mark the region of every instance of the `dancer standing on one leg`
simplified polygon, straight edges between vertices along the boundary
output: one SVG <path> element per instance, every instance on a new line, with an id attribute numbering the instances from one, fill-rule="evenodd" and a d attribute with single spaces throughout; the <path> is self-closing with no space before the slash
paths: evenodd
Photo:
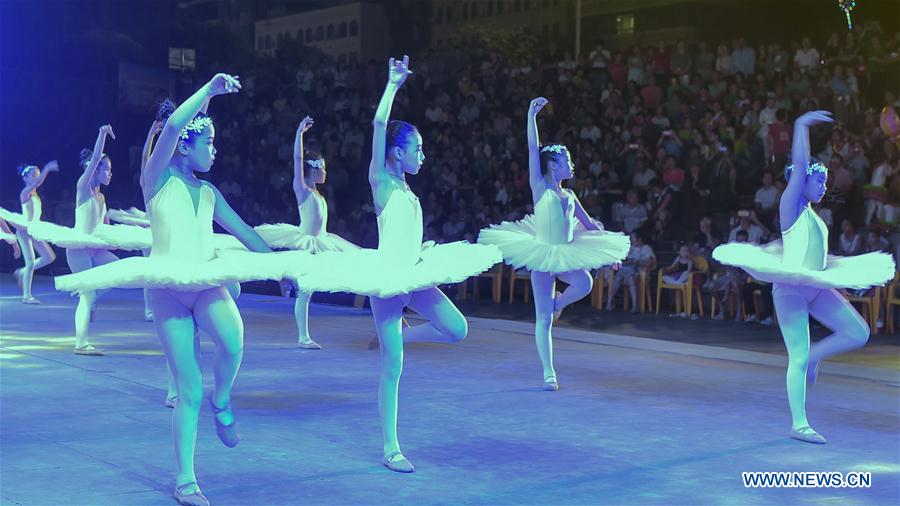
<path id="1" fill-rule="evenodd" d="M 535 213 L 518 222 L 506 222 L 481 230 L 478 243 L 497 245 L 503 253 L 504 261 L 516 269 L 525 268 L 531 271 L 531 280 L 535 302 L 535 341 L 543 369 L 544 390 L 559 390 L 556 372 L 553 365 L 552 322 L 558 318 L 565 307 L 589 294 L 592 287 L 592 279 L 589 270 L 621 262 L 629 252 L 630 239 L 623 234 L 606 232 L 601 225 L 589 216 L 573 192 L 562 187 L 562 182 L 573 177 L 574 169 L 570 153 L 563 144 L 540 145 L 537 124 L 537 115 L 548 102 L 544 97 L 531 100 L 527 120 L 527 132 L 529 159 L 529 178 Z M 556 291 L 555 284 L 558 278 L 569 285 L 562 293 Z"/>
<path id="2" fill-rule="evenodd" d="M 26 304 L 41 304 L 32 294 L 33 272 L 50 264 L 56 259 L 56 255 L 50 245 L 43 241 L 34 240 L 28 232 L 28 228 L 31 223 L 40 221 L 42 213 L 42 201 L 37 190 L 44 182 L 49 174 L 59 170 L 57 162 L 54 160 L 49 162 L 41 169 L 34 165 L 23 165 L 18 168 L 19 174 L 22 178 L 25 185 L 20 194 L 20 201 L 23 214 L 13 213 L 0 208 L 0 216 L 15 226 L 16 230 L 16 235 L 24 262 L 24 267 L 15 270 L 14 275 L 22 291 L 22 302 Z"/>
<path id="3" fill-rule="evenodd" d="M 327 232 L 328 204 L 317 188 L 317 184 L 324 184 L 327 177 L 325 159 L 318 152 L 304 150 L 303 136 L 314 125 L 314 120 L 307 115 L 300 123 L 295 134 L 293 187 L 299 208 L 300 226 L 285 224 L 263 225 L 254 228 L 271 247 L 305 251 L 315 254 L 330 251 L 340 252 L 358 250 L 357 246 L 336 235 Z M 298 346 L 307 349 L 318 350 L 322 347 L 309 336 L 308 319 L 309 305 L 312 294 L 298 285 L 294 311 L 298 332 Z"/>
<path id="4" fill-rule="evenodd" d="M 173 416 L 173 430 L 177 467 L 175 499 L 182 504 L 201 505 L 210 504 L 198 487 L 194 469 L 194 453 L 202 394 L 202 379 L 195 342 L 195 324 L 211 336 L 216 345 L 214 364 L 215 382 L 210 400 L 218 437 L 228 447 L 234 447 L 239 441 L 234 414 L 230 404 L 231 392 L 241 361 L 243 350 L 243 323 L 234 301 L 224 286 L 228 283 L 264 279 L 281 279 L 287 260 L 297 269 L 303 260 L 298 253 L 256 253 L 244 251 L 213 251 L 213 219 L 253 252 L 272 252 L 263 240 L 236 214 L 215 186 L 197 178 L 196 172 L 205 173 L 211 169 L 216 153 L 213 143 L 215 131 L 211 119 L 201 112 L 204 101 L 216 96 L 240 90 L 237 78 L 219 73 L 171 113 L 160 134 L 158 143 L 141 174 L 141 184 L 151 224 L 153 241 L 150 257 L 132 257 L 57 279 L 58 289 L 78 292 L 114 287 L 137 288 L 148 287 L 155 324 L 178 389 L 178 399 Z"/>
<path id="5" fill-rule="evenodd" d="M 788 182 L 780 203 L 781 241 L 762 246 L 733 243 L 716 247 L 712 257 L 721 263 L 740 267 L 759 280 L 773 283 L 773 300 L 788 354 L 786 385 L 792 420 L 791 437 L 806 442 L 825 444 L 826 439 L 811 428 L 806 415 L 806 385 L 815 383 L 820 360 L 863 346 L 869 337 L 869 327 L 851 304 L 834 289 L 843 287 L 860 289 L 884 284 L 893 278 L 894 263 L 889 254 L 876 253 L 847 257 L 828 256 L 828 228 L 812 209 L 811 204 L 821 202 L 826 190 L 827 168 L 810 156 L 809 129 L 814 124 L 833 121 L 828 111 L 810 111 L 795 120 L 791 163 L 785 170 L 785 178 Z M 833 333 L 810 347 L 809 315 L 831 329 Z"/>
<path id="6" fill-rule="evenodd" d="M 489 269 L 502 259 L 497 248 L 462 241 L 448 244 L 423 243 L 423 218 L 419 200 L 406 183 L 406 175 L 418 174 L 425 159 L 422 138 L 414 125 L 389 119 L 395 95 L 411 73 L 408 56 L 401 61 L 390 58 L 388 81 L 375 114 L 372 153 L 368 176 L 376 209 L 379 243 L 377 250 L 366 249 L 347 252 L 327 252 L 313 256 L 316 266 L 299 280 L 307 291 L 346 292 L 369 296 L 381 350 L 381 371 L 378 395 L 383 434 L 383 465 L 396 472 L 414 472 L 414 468 L 401 451 L 397 434 L 398 389 L 403 362 L 403 343 L 414 342 L 456 343 L 465 338 L 468 330 L 466 319 L 437 286 L 441 284 L 458 282 Z M 401 329 L 402 312 L 406 306 L 428 319 L 429 323 Z"/>

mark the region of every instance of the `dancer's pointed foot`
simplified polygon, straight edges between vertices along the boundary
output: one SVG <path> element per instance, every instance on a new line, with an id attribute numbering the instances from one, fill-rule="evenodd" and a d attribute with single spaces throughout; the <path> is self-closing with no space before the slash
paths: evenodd
<path id="1" fill-rule="evenodd" d="M 209 506 L 210 504 L 207 498 L 204 496 L 196 482 L 190 482 L 177 486 L 173 496 L 179 504 L 187 506 Z"/>
<path id="2" fill-rule="evenodd" d="M 322 346 L 312 339 L 308 338 L 305 340 L 302 339 L 298 340 L 298 347 L 303 349 L 314 350 L 321 350 Z"/>
<path id="3" fill-rule="evenodd" d="M 791 438 L 806 442 L 817 444 L 825 444 L 826 440 L 823 436 L 819 434 L 809 426 L 805 426 L 798 429 L 792 429 L 790 433 Z"/>
<path id="4" fill-rule="evenodd" d="M 23 304 L 32 305 L 40 305 L 41 303 L 39 300 L 32 296 L 24 297 L 23 295 L 22 302 Z"/>
<path id="5" fill-rule="evenodd" d="M 808 364 L 807 371 L 807 383 L 811 386 L 815 384 L 817 380 L 819 369 L 819 361 L 815 361 L 817 362 Z"/>
<path id="6" fill-rule="evenodd" d="M 379 348 L 380 346 L 379 340 L 377 335 L 370 340 L 370 341 L 366 347 L 370 350 L 374 350 Z"/>
<path id="7" fill-rule="evenodd" d="M 560 318 L 564 308 L 557 306 L 559 297 L 563 294 L 560 291 L 555 292 L 554 302 L 553 323 L 556 323 Z"/>
<path id="8" fill-rule="evenodd" d="M 237 425 L 230 403 L 222 408 L 218 408 L 213 402 L 210 397 L 210 405 L 214 414 L 214 420 L 216 427 L 216 431 L 219 438 L 225 446 L 231 448 L 237 445 L 240 441 L 240 436 L 237 429 Z M 220 419 L 220 414 L 223 420 L 230 420 L 230 423 L 224 423 Z"/>
<path id="9" fill-rule="evenodd" d="M 97 348 L 90 344 L 87 344 L 82 346 L 74 348 L 74 354 L 78 355 L 91 356 L 104 356 L 105 354 L 102 349 Z"/>
<path id="10" fill-rule="evenodd" d="M 387 453 L 383 457 L 382 464 L 390 470 L 401 473 L 414 473 L 415 469 L 411 462 L 410 463 L 399 450 L 398 450 Z"/>

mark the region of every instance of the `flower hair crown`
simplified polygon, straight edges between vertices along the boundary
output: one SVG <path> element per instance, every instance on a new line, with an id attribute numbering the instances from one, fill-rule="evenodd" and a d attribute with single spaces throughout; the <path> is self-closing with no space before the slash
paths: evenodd
<path id="1" fill-rule="evenodd" d="M 305 162 L 309 165 L 315 168 L 319 169 L 324 168 L 326 162 L 322 159 L 317 159 L 315 160 L 306 160 Z"/>
<path id="2" fill-rule="evenodd" d="M 19 175 L 23 177 L 30 172 L 39 168 L 35 165 L 23 165 L 19 170 Z"/>
<path id="3" fill-rule="evenodd" d="M 212 126 L 212 119 L 208 116 L 201 117 L 194 117 L 181 131 L 179 137 L 183 140 L 188 140 L 191 133 L 199 135 L 206 126 Z"/>
<path id="4" fill-rule="evenodd" d="M 562 154 L 566 148 L 563 144 L 551 144 L 550 145 L 546 145 L 541 148 L 540 153 L 549 152 L 556 154 Z"/>
<path id="5" fill-rule="evenodd" d="M 810 176 L 817 172 L 824 173 L 828 173 L 828 168 L 819 161 L 815 160 L 807 164 L 806 173 L 809 177 Z M 784 169 L 788 173 L 792 173 L 795 167 L 792 162 Z"/>

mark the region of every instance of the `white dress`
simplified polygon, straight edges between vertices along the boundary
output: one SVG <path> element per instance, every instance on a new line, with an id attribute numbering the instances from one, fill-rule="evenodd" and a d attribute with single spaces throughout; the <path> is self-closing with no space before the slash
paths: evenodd
<path id="1" fill-rule="evenodd" d="M 351 251 L 330 251 L 313 255 L 313 261 L 306 273 L 292 273 L 303 290 L 319 292 L 345 292 L 385 298 L 412 293 L 448 283 L 457 283 L 487 270 L 502 260 L 500 252 L 496 247 L 474 244 L 464 241 L 436 245 L 431 241 L 423 244 L 423 223 L 421 206 L 417 197 L 408 189 L 395 189 L 390 195 L 387 203 L 377 218 L 379 244 L 377 249 L 362 249 Z"/>
<path id="2" fill-rule="evenodd" d="M 569 197 L 564 203 L 555 191 L 545 190 L 535 206 L 533 214 L 515 222 L 506 222 L 483 229 L 478 236 L 478 243 L 496 245 L 502 251 L 505 262 L 517 269 L 524 268 L 535 272 L 560 273 L 585 269 L 589 270 L 621 262 L 628 254 L 630 247 L 630 238 L 624 234 L 600 230 L 587 230 L 575 216 L 575 197 L 570 190 L 564 190 Z"/>
<path id="3" fill-rule="evenodd" d="M 26 203 L 21 204 L 22 212 L 16 213 L 0 207 L 0 216 L 6 221 L 16 227 L 16 229 L 22 232 L 27 232 L 29 228 L 33 223 L 41 221 L 42 211 L 42 202 L 39 196 L 35 193 Z"/>
<path id="4" fill-rule="evenodd" d="M 290 265 L 295 273 L 304 265 L 303 258 L 310 255 L 298 252 L 258 253 L 241 250 L 215 250 L 212 225 L 215 200 L 215 193 L 205 184 L 201 187 L 197 210 L 185 183 L 173 175 L 148 203 L 152 237 L 151 254 L 147 257 L 130 257 L 73 274 L 55 277 L 57 290 L 75 292 L 113 288 L 164 288 L 183 291 L 199 291 L 234 282 L 257 280 L 281 280 L 284 276 L 286 267 Z"/>
<path id="5" fill-rule="evenodd" d="M 825 289 L 834 288 L 864 289 L 885 284 L 893 278 L 895 265 L 891 255 L 878 252 L 846 257 L 828 255 L 828 228 L 808 204 L 800 214 L 794 224 L 782 233 L 782 239 L 761 246 L 747 243 L 731 243 L 718 246 L 712 253 L 713 258 L 720 263 L 739 267 L 760 281 L 791 285 L 806 286 Z"/>
<path id="6" fill-rule="evenodd" d="M 306 251 L 312 253 L 317 253 L 329 251 L 353 251 L 361 248 L 337 235 L 327 232 L 328 211 L 326 199 L 316 191 L 311 191 L 305 200 L 299 204 L 300 226 L 284 223 L 260 225 L 254 228 L 271 248 L 277 248 Z"/>

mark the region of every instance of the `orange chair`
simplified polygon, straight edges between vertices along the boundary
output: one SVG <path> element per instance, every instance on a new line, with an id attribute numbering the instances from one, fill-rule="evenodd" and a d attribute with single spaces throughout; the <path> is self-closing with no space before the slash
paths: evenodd
<path id="1" fill-rule="evenodd" d="M 615 271 L 608 269 L 599 269 L 595 271 L 591 295 L 591 304 L 595 309 L 602 310 L 603 308 L 604 291 L 611 285 L 614 279 Z M 606 277 L 608 273 L 610 278 L 607 282 Z"/>
<path id="2" fill-rule="evenodd" d="M 876 335 L 878 330 L 877 325 L 878 314 L 880 305 L 882 287 L 874 287 L 869 295 L 855 296 L 845 292 L 844 295 L 847 300 L 860 305 L 862 310 L 860 312 L 869 325 L 871 334 Z"/>
<path id="3" fill-rule="evenodd" d="M 900 305 L 900 296 L 898 296 L 898 290 L 900 290 L 900 271 L 897 271 L 893 280 L 886 288 L 887 294 L 885 298 L 886 320 L 887 328 L 889 333 L 894 333 L 894 317 L 895 307 Z"/>
<path id="4" fill-rule="evenodd" d="M 709 271 L 709 265 L 707 260 L 701 256 L 693 256 L 693 270 L 688 273 L 686 282 L 682 284 L 666 283 L 663 279 L 664 274 L 662 269 L 658 270 L 658 275 L 656 301 L 656 314 L 659 314 L 662 298 L 662 292 L 664 289 L 676 291 L 676 313 L 681 313 L 682 300 L 684 303 L 684 311 L 687 316 L 692 315 L 692 299 L 694 294 L 697 293 L 698 307 L 701 317 L 703 314 L 703 304 L 700 295 L 700 287 Z"/>
<path id="5" fill-rule="evenodd" d="M 484 278 L 488 278 L 492 280 L 492 297 L 495 303 L 501 302 L 502 282 L 504 271 L 504 263 L 499 263 L 487 271 L 482 273 L 477 276 L 467 279 L 457 285 L 457 292 L 460 300 L 466 300 L 468 296 L 469 283 L 471 279 L 473 293 L 473 297 L 476 301 L 481 297 L 478 285 L 478 279 Z"/>
<path id="6" fill-rule="evenodd" d="M 514 299 L 514 290 L 516 281 L 525 281 L 523 297 L 523 302 L 527 304 L 531 298 L 531 285 L 530 280 L 531 272 L 524 269 L 517 270 L 510 267 L 509 284 L 509 303 L 512 303 Z"/>

